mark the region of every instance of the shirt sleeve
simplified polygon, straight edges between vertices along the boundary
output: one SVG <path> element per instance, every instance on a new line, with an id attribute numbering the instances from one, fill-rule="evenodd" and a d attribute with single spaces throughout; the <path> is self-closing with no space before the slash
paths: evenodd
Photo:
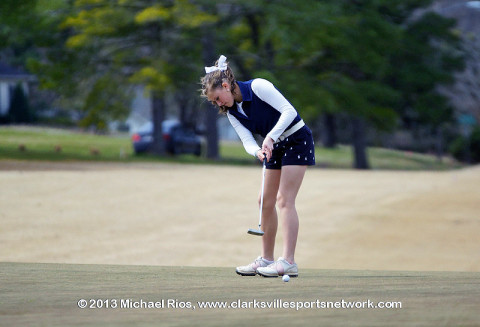
<path id="1" fill-rule="evenodd" d="M 272 83 L 264 79 L 256 78 L 258 79 L 253 80 L 251 86 L 254 93 L 263 101 L 267 103 L 275 109 L 279 111 L 281 115 L 278 121 L 271 131 L 266 135 L 272 138 L 274 142 L 277 141 L 280 136 L 293 121 L 297 115 L 297 111 L 295 109 L 283 95 L 276 89 Z"/>
<path id="2" fill-rule="evenodd" d="M 231 124 L 240 138 L 247 153 L 252 154 L 250 155 L 256 156 L 257 151 L 261 149 L 260 148 L 254 138 L 252 133 L 239 122 L 234 116 L 227 112 L 227 116 Z"/>

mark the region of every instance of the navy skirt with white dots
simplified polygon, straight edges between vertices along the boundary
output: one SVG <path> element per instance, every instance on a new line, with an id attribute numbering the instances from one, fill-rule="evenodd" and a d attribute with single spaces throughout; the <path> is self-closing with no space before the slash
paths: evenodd
<path id="1" fill-rule="evenodd" d="M 299 130 L 282 141 L 274 144 L 271 160 L 266 165 L 266 169 L 281 169 L 282 166 L 291 165 L 311 166 L 315 165 L 315 156 L 313 136 L 311 131 L 306 125 Z"/>

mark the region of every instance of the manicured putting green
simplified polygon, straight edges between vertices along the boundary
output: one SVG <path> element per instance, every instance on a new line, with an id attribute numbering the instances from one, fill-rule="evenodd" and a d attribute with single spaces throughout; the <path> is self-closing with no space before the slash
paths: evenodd
<path id="1" fill-rule="evenodd" d="M 241 277 L 229 268 L 135 266 L 8 263 L 0 263 L 0 325 L 11 326 L 232 326 L 257 326 L 284 325 L 307 326 L 478 326 L 480 319 L 480 273 L 442 272 L 354 271 L 344 270 L 300 270 L 300 276 L 285 283 L 279 278 Z M 200 302 L 208 302 L 212 305 L 226 304 L 227 308 L 201 308 Z M 371 308 L 382 305 L 389 308 Z M 358 308 L 345 308 L 351 305 Z"/>

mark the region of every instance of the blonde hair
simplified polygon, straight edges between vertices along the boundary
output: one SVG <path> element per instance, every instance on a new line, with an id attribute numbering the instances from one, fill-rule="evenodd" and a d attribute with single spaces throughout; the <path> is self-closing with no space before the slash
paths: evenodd
<path id="1" fill-rule="evenodd" d="M 235 96 L 236 86 L 236 81 L 232 70 L 227 63 L 227 67 L 224 71 L 219 69 L 208 73 L 203 77 L 201 79 L 201 86 L 202 84 L 201 93 L 201 97 L 208 98 L 208 93 L 212 90 L 221 87 L 224 82 L 229 83 L 231 92 Z M 220 113 L 226 114 L 228 110 L 225 106 L 218 106 L 214 100 L 212 103 L 219 108 Z M 215 63 L 215 67 L 218 67 L 218 59 Z"/>

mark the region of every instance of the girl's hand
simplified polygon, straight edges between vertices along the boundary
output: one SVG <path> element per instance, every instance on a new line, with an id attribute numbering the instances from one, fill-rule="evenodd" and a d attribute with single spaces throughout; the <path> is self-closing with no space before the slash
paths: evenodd
<path id="1" fill-rule="evenodd" d="M 259 149 L 256 154 L 256 156 L 262 163 L 265 157 L 261 149 Z"/>
<path id="2" fill-rule="evenodd" d="M 267 163 L 269 161 L 272 155 L 273 147 L 273 139 L 267 136 L 264 140 L 260 151 L 262 151 L 262 162 L 263 160 L 263 154 L 266 154 L 267 159 Z"/>

